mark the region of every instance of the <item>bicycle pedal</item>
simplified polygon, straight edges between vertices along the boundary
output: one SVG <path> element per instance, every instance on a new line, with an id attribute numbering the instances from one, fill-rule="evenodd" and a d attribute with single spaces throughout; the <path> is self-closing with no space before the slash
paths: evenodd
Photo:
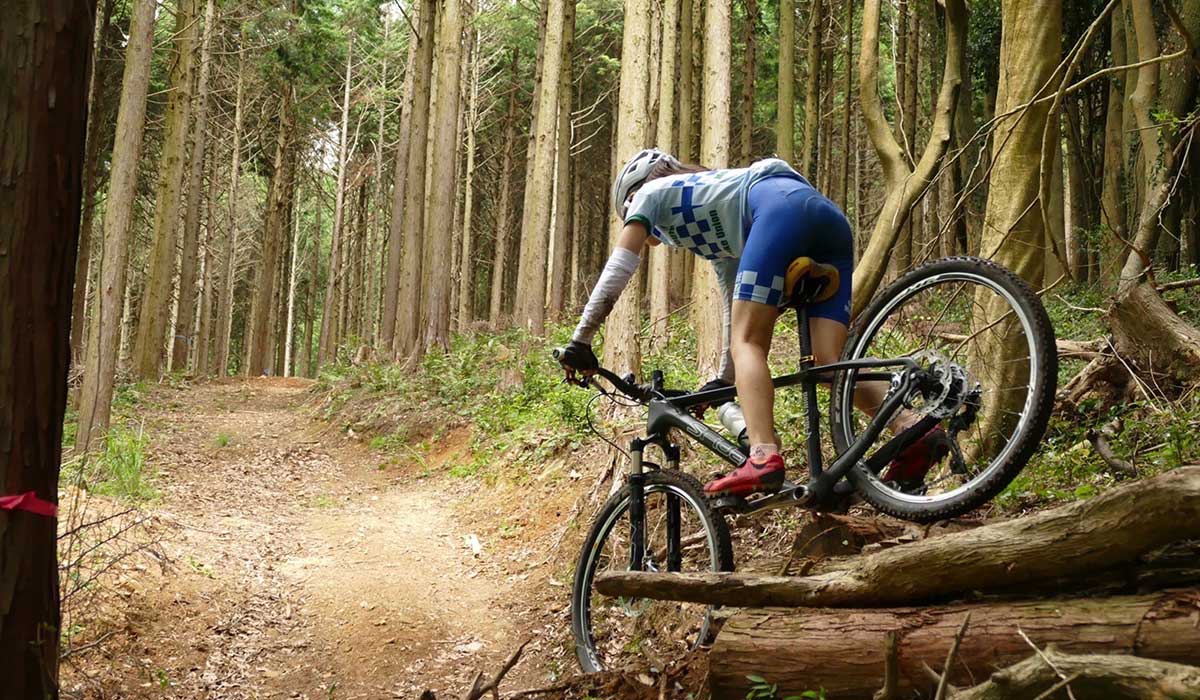
<path id="1" fill-rule="evenodd" d="M 745 498 L 739 496 L 728 494 L 722 494 L 710 498 L 711 507 L 719 512 L 727 512 L 740 513 L 744 512 L 748 509 L 749 505 Z"/>

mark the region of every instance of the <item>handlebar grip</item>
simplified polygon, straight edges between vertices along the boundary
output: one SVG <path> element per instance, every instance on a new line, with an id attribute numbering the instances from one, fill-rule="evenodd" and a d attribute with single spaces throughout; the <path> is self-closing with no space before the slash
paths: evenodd
<path id="1" fill-rule="evenodd" d="M 551 352 L 553 359 L 559 362 L 565 352 L 565 348 L 553 348 Z"/>

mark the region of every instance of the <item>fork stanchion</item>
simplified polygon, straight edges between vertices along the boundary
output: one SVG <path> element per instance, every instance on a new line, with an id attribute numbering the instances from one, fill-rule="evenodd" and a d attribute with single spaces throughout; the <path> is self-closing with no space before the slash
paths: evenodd
<path id="1" fill-rule="evenodd" d="M 631 440 L 629 452 L 631 463 L 630 474 L 628 478 L 630 493 L 629 515 L 631 523 L 630 562 L 630 571 L 640 571 L 644 570 L 645 544 L 645 494 L 644 490 L 645 480 L 643 469 L 643 453 L 645 442 L 639 439 Z"/>
<path id="2" fill-rule="evenodd" d="M 819 420 L 816 385 L 811 379 L 805 379 L 804 384 L 806 419 L 808 437 L 807 442 L 807 455 L 811 478 L 816 479 L 822 474 L 822 457 L 820 445 Z M 800 365 L 801 370 L 809 369 L 816 364 L 812 352 L 812 346 L 807 305 L 801 304 L 796 308 L 801 358 Z"/>

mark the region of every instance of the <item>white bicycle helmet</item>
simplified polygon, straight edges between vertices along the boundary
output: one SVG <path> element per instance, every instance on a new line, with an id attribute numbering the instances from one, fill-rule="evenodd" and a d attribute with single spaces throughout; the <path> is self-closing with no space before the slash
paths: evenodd
<path id="1" fill-rule="evenodd" d="M 660 161 L 665 160 L 667 164 L 675 166 L 679 165 L 679 161 L 673 156 L 657 149 L 644 149 L 634 155 L 623 167 L 614 182 L 612 193 L 613 206 L 618 217 L 623 218 L 627 200 L 630 194 L 645 182 L 653 166 Z"/>

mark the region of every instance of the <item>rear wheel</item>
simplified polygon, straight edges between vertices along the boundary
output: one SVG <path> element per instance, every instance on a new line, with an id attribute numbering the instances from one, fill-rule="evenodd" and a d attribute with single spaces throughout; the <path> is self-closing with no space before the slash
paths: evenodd
<path id="1" fill-rule="evenodd" d="M 603 571 L 627 571 L 631 569 L 631 545 L 630 490 L 628 484 L 611 497 L 596 518 L 581 553 L 574 580 L 571 611 L 572 626 L 579 663 L 585 672 L 596 672 L 634 661 L 657 666 L 680 651 L 687 651 L 707 642 L 710 632 L 710 607 L 698 604 L 603 596 L 592 588 L 596 575 Z M 712 511 L 699 482 L 687 474 L 671 471 L 652 471 L 645 474 L 645 545 L 640 570 L 696 572 L 732 571 L 733 561 L 729 531 L 723 518 Z"/>
<path id="2" fill-rule="evenodd" d="M 1057 378 L 1057 356 L 1052 325 L 1036 293 L 1026 282 L 997 264 L 977 258 L 957 257 L 928 263 L 901 277 L 875 297 L 852 326 L 842 359 L 912 357 L 940 378 L 940 386 L 911 397 L 908 409 L 918 416 L 935 416 L 950 438 L 948 455 L 922 478 L 906 482 L 887 481 L 859 465 L 848 475 L 864 499 L 883 512 L 913 521 L 928 521 L 956 516 L 975 508 L 999 493 L 1025 467 L 1045 432 L 1053 404 Z M 844 451 L 867 426 L 874 401 L 886 388 L 878 382 L 859 381 L 857 372 L 847 370 L 834 378 L 831 400 L 831 431 L 837 451 Z"/>

